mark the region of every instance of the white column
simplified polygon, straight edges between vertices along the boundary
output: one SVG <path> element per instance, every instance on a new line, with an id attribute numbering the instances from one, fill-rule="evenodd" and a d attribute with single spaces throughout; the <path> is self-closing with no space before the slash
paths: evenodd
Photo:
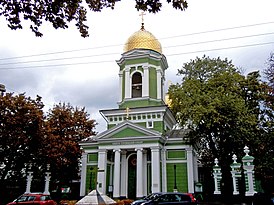
<path id="1" fill-rule="evenodd" d="M 160 189 L 160 154 L 159 147 L 152 147 L 151 150 L 151 168 L 152 188 L 151 187 L 152 193 L 158 192 L 162 191 Z"/>
<path id="2" fill-rule="evenodd" d="M 248 147 L 246 145 L 244 148 L 244 151 L 246 155 L 242 158 L 243 166 L 245 177 L 246 181 L 247 179 L 246 186 L 247 184 L 246 189 L 245 195 L 248 196 L 252 196 L 256 193 L 255 189 L 254 173 L 254 164 L 253 166 L 254 157 L 250 156 L 249 153 L 250 151 Z"/>
<path id="3" fill-rule="evenodd" d="M 83 153 L 82 156 L 82 160 L 81 173 L 81 177 L 80 192 L 80 196 L 85 196 L 86 194 L 86 177 L 87 161 L 87 153 Z"/>
<path id="4" fill-rule="evenodd" d="M 222 175 L 220 166 L 218 164 L 218 160 L 216 157 L 214 161 L 215 164 L 213 168 L 213 173 L 214 181 L 215 189 L 214 194 L 221 194 L 220 187 L 220 182 L 222 178 Z"/>
<path id="5" fill-rule="evenodd" d="M 188 148 L 187 151 L 187 164 L 188 180 L 188 192 L 190 193 L 194 193 L 194 177 L 193 172 L 194 174 L 193 163 L 193 155 L 192 148 Z"/>
<path id="6" fill-rule="evenodd" d="M 143 195 L 146 196 L 148 195 L 147 188 L 147 150 L 143 150 Z"/>
<path id="7" fill-rule="evenodd" d="M 160 66 L 159 69 L 158 67 L 156 71 L 157 73 L 157 99 L 162 99 L 162 79 L 161 81 L 162 77 Z"/>
<path id="8" fill-rule="evenodd" d="M 126 161 L 127 163 L 126 155 L 126 151 L 122 151 L 121 154 L 121 177 L 122 175 L 121 180 L 121 189 L 120 194 L 121 192 L 121 197 L 125 197 L 126 199 L 127 193 L 126 189 L 127 179 L 126 172 L 127 166 L 125 165 L 127 165 Z"/>
<path id="9" fill-rule="evenodd" d="M 32 173 L 33 175 L 33 172 L 29 171 L 27 177 L 27 182 L 25 194 L 27 193 L 31 193 L 31 182 L 33 177 Z"/>
<path id="10" fill-rule="evenodd" d="M 235 171 L 231 171 L 233 183 L 233 195 L 238 195 L 239 193 L 237 189 L 237 180 L 236 176 Z"/>
<path id="11" fill-rule="evenodd" d="M 122 97 L 123 89 L 122 91 L 123 87 L 122 84 L 123 86 L 123 74 L 121 70 L 119 73 L 119 91 L 120 89 L 119 98 L 119 102 L 122 102 Z"/>
<path id="12" fill-rule="evenodd" d="M 148 97 L 149 95 L 149 72 L 148 65 L 144 65 L 143 67 L 144 73 L 142 89 L 142 97 Z"/>
<path id="13" fill-rule="evenodd" d="M 162 191 L 165 192 L 167 191 L 166 182 L 167 184 L 166 175 L 166 149 L 164 149 L 166 148 L 162 149 Z"/>
<path id="14" fill-rule="evenodd" d="M 130 73 L 130 69 L 131 68 L 127 67 L 125 69 L 125 98 L 131 98 L 131 84 L 130 80 L 131 82 Z"/>
<path id="15" fill-rule="evenodd" d="M 113 197 L 115 198 L 119 198 L 120 196 L 120 154 L 121 150 L 119 149 L 115 150 L 112 150 L 115 152 L 114 167 L 114 176 L 113 193 Z"/>
<path id="16" fill-rule="evenodd" d="M 44 174 L 46 174 L 45 179 L 45 183 L 44 194 L 50 194 L 49 190 L 49 186 L 50 178 L 51 178 L 49 170 L 50 166 L 50 164 L 48 164 L 47 167 L 47 172 Z"/>
<path id="17" fill-rule="evenodd" d="M 30 170 L 27 172 L 27 180 L 26 189 L 25 193 L 30 193 L 31 191 L 31 184 L 33 176 L 33 172 L 31 171 L 30 171 L 32 167 L 32 166 L 31 162 L 28 166 L 30 167 L 26 168 Z"/>
<path id="18" fill-rule="evenodd" d="M 254 189 L 254 184 L 253 177 L 254 171 L 250 170 L 247 170 L 246 173 L 247 173 L 248 185 L 249 190 L 246 192 L 246 196 L 252 196 L 256 193 Z"/>
<path id="19" fill-rule="evenodd" d="M 233 162 L 230 166 L 231 168 L 231 172 L 233 184 L 233 195 L 237 195 L 239 194 L 238 183 L 238 177 L 241 177 L 241 172 L 239 171 L 241 168 L 241 164 L 239 163 L 237 163 L 237 157 L 234 153 L 232 157 Z"/>
<path id="20" fill-rule="evenodd" d="M 142 154 L 143 150 L 142 148 L 139 148 L 135 149 L 137 152 L 137 165 L 136 169 L 137 172 L 136 176 L 137 174 L 136 181 L 137 179 L 136 184 L 136 197 L 138 198 L 142 198 L 143 196 L 143 152 Z"/>
<path id="21" fill-rule="evenodd" d="M 98 165 L 97 182 L 97 190 L 103 194 L 106 194 L 106 180 L 107 164 L 107 160 L 106 155 L 107 157 L 107 151 L 105 150 L 99 150 L 98 155 Z"/>
<path id="22" fill-rule="evenodd" d="M 194 168 L 193 166 L 194 172 L 194 181 L 197 182 L 198 182 L 199 178 L 198 180 L 198 164 L 197 160 L 198 162 L 197 156 L 194 152 L 193 160 L 193 164 Z"/>

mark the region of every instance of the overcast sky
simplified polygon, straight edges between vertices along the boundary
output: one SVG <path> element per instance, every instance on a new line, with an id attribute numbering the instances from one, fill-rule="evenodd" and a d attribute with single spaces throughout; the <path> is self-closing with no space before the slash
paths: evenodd
<path id="1" fill-rule="evenodd" d="M 70 24 L 67 30 L 56 30 L 47 24 L 43 25 L 41 29 L 44 35 L 42 38 L 35 37 L 26 24 L 23 30 L 11 31 L 7 26 L 4 18 L 0 16 L 0 84 L 5 84 L 7 92 L 23 93 L 34 98 L 40 94 L 45 105 L 45 112 L 56 103 L 65 102 L 75 106 L 85 107 L 90 116 L 99 123 L 95 131 L 101 132 L 106 129 L 106 124 L 98 110 L 118 108 L 117 104 L 119 93 L 118 86 L 119 82 L 118 75 L 119 68 L 115 61 L 121 58 L 124 44 L 130 35 L 141 28 L 141 17 L 134 7 L 134 1 L 124 0 L 117 3 L 114 10 L 106 9 L 99 13 L 88 12 L 89 38 L 82 38 L 74 25 Z M 164 54 L 167 59 L 169 66 L 166 72 L 166 81 L 179 82 L 180 78 L 176 74 L 183 64 L 203 55 L 214 57 L 228 58 L 235 65 L 243 70 L 245 74 L 255 70 L 263 70 L 270 53 L 274 51 L 274 0 L 189 0 L 189 8 L 184 11 L 177 11 L 163 1 L 162 11 L 156 14 L 147 13 L 144 17 L 145 28 L 156 36 L 162 45 Z"/>

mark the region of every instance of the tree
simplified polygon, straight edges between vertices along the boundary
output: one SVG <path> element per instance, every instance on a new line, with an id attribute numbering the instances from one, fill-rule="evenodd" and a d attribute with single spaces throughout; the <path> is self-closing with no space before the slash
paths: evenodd
<path id="1" fill-rule="evenodd" d="M 62 184 L 68 184 L 71 180 L 75 179 L 79 179 L 79 168 L 80 160 L 82 152 L 80 149 L 79 142 L 83 139 L 95 134 L 93 130 L 96 124 L 94 120 L 90 120 L 88 115 L 84 108 L 73 108 L 70 104 L 60 103 L 49 110 L 46 120 L 45 125 L 47 129 L 47 134 L 45 138 L 44 151 L 42 156 L 51 166 L 52 177 L 52 181 L 58 181 Z"/>
<path id="2" fill-rule="evenodd" d="M 78 142 L 85 138 L 95 134 L 93 130 L 96 124 L 94 120 L 90 120 L 85 108 L 75 108 L 66 103 L 55 105 L 45 116 L 42 110 L 44 106 L 39 96 L 34 100 L 22 94 L 13 96 L 10 92 L 0 96 L 0 185 L 0 191 L 1 195 L 0 200 L 4 199 L 9 200 L 13 199 L 25 191 L 26 185 L 26 173 L 30 163 L 32 164 L 31 171 L 33 171 L 32 191 L 44 191 L 44 180 L 47 164 L 51 165 L 50 169 L 52 177 L 51 178 L 52 182 L 57 181 L 64 184 L 79 178 L 79 170 L 80 158 L 82 153 L 79 146 Z M 12 195 L 11 191 L 15 192 Z M 0 201 L 1 204 L 5 202 Z"/>
<path id="3" fill-rule="evenodd" d="M 6 189 L 5 190 L 6 185 L 15 186 L 21 185 L 25 180 L 26 168 L 29 163 L 37 163 L 36 158 L 42 146 L 43 128 L 43 113 L 42 109 L 44 105 L 41 101 L 41 97 L 37 96 L 38 97 L 34 100 L 22 94 L 15 96 L 11 93 L 7 93 L 6 95 L 0 97 L 0 173 L 1 193 L 5 193 Z M 23 185 L 25 189 L 25 182 Z"/>
<path id="4" fill-rule="evenodd" d="M 273 182 L 274 184 L 274 149 L 273 151 L 274 143 L 274 53 L 271 53 L 269 58 L 267 62 L 267 66 L 264 70 L 265 76 L 268 82 L 265 86 L 265 90 L 264 101 L 261 106 L 262 108 L 262 113 L 260 119 L 260 125 L 261 133 L 260 143 L 258 143 L 256 151 L 257 151 L 258 159 L 259 163 L 258 164 L 257 169 L 259 173 L 259 176 L 262 181 L 262 185 L 265 189 L 265 191 L 269 193 L 273 193 L 274 191 Z"/>
<path id="5" fill-rule="evenodd" d="M 202 162 L 205 167 L 212 167 L 214 158 L 218 158 L 221 166 L 224 186 L 224 193 L 232 193 L 230 167 L 232 155 L 236 154 L 240 159 L 243 154 L 242 148 L 247 144 L 253 150 L 255 136 L 259 135 L 258 124 L 258 118 L 259 114 L 261 85 L 258 72 L 251 73 L 246 77 L 240 74 L 231 61 L 218 59 L 213 59 L 203 56 L 183 65 L 182 69 L 178 70 L 178 75 L 182 75 L 182 83 L 170 86 L 169 91 L 169 96 L 171 100 L 171 109 L 182 127 L 188 127 L 190 131 L 189 136 L 193 144 L 198 144 L 198 149 Z"/>
<path id="6" fill-rule="evenodd" d="M 81 34 L 82 37 L 88 37 L 88 27 L 85 23 L 87 19 L 86 15 L 88 10 L 84 7 L 87 5 L 89 9 L 95 12 L 99 12 L 105 8 L 110 8 L 114 9 L 115 3 L 120 0 L 85 0 L 84 2 L 81 0 L 73 1 L 69 0 L 51 1 L 44 0 L 36 1 L 26 0 L 24 1 L 1 1 L 0 6 L 0 16 L 4 16 L 6 19 L 10 28 L 14 30 L 17 29 L 22 29 L 21 21 L 23 20 L 31 23 L 30 28 L 37 36 L 41 37 L 43 34 L 39 31 L 39 27 L 41 26 L 44 21 L 51 23 L 54 28 L 57 29 L 61 28 L 64 29 L 68 28 L 68 24 L 73 21 L 75 21 L 75 24 Z M 158 0 L 135 0 L 136 4 L 135 6 L 138 11 L 141 10 L 150 12 L 155 13 L 161 10 L 162 3 Z M 172 3 L 172 6 L 176 9 L 183 10 L 187 8 L 187 4 L 186 0 L 167 0 L 168 3 Z"/>
<path id="7" fill-rule="evenodd" d="M 264 70 L 264 73 L 269 83 L 269 84 L 272 88 L 273 90 L 274 88 L 274 53 L 273 51 L 270 55 L 270 56 L 267 62 L 267 66 Z"/>

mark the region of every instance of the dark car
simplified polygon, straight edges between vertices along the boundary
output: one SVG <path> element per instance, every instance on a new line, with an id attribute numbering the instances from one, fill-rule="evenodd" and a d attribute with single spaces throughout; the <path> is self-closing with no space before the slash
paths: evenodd
<path id="1" fill-rule="evenodd" d="M 197 201 L 196 200 L 196 199 L 192 193 L 185 193 L 185 194 L 190 196 L 191 200 L 191 203 L 192 201 L 194 205 Z"/>
<path id="2" fill-rule="evenodd" d="M 11 202 L 6 205 L 56 205 L 57 203 L 55 201 L 51 199 L 50 195 L 41 193 L 27 193 L 29 194 L 24 194 L 19 197 L 12 202 Z"/>
<path id="3" fill-rule="evenodd" d="M 255 194 L 253 200 L 253 204 L 256 205 L 274 205 L 274 194 L 270 194 L 258 192 L 258 193 Z"/>
<path id="4" fill-rule="evenodd" d="M 165 192 L 163 193 L 154 193 L 140 200 L 135 201 L 131 204 L 134 205 L 156 205 L 154 204 L 160 205 L 167 204 L 178 205 L 195 204 L 189 194 L 185 194 L 176 192 Z"/>
<path id="5" fill-rule="evenodd" d="M 130 204 L 133 205 L 139 205 L 143 203 L 144 202 L 151 200 L 153 200 L 153 199 L 158 197 L 158 195 L 162 194 L 160 193 L 153 193 L 141 199 L 135 201 Z"/>

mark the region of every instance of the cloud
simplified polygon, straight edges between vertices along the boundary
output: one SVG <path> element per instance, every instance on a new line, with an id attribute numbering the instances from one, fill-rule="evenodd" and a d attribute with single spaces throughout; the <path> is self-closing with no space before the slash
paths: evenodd
<path id="1" fill-rule="evenodd" d="M 98 111 L 102 109 L 113 109 L 118 108 L 117 102 L 119 95 L 119 67 L 114 60 L 119 60 L 123 51 L 123 46 L 129 36 L 141 28 L 141 18 L 134 7 L 134 2 L 125 0 L 117 3 L 114 10 L 105 9 L 101 12 L 88 12 L 89 38 L 82 38 L 73 24 L 69 25 L 69 29 L 64 30 L 60 29 L 56 30 L 46 23 L 41 29 L 44 33 L 43 38 L 38 38 L 29 30 L 27 25 L 21 30 L 12 31 L 7 27 L 4 18 L 0 19 L 1 29 L 0 35 L 1 41 L 0 56 L 0 83 L 5 85 L 8 92 L 23 92 L 32 97 L 39 95 L 46 106 L 45 111 L 60 102 L 67 102 L 74 106 L 86 107 L 89 114 L 100 123 L 96 130 L 101 131 L 105 129 L 105 123 Z M 235 66 L 244 68 L 246 73 L 258 69 L 262 70 L 269 55 L 274 49 L 273 44 L 243 47 L 243 45 L 256 44 L 273 41 L 273 34 L 258 36 L 237 38 L 243 36 L 274 33 L 273 16 L 274 0 L 263 0 L 259 2 L 252 0 L 211 0 L 207 1 L 189 1 L 189 8 L 184 11 L 175 10 L 163 0 L 163 10 L 156 14 L 145 14 L 145 29 L 154 34 L 162 44 L 164 54 L 170 67 L 166 70 L 166 82 L 170 80 L 175 83 L 181 80 L 176 74 L 183 64 L 203 55 L 214 57 L 229 58 Z M 220 40 L 220 39 L 236 38 L 234 40 Z M 14 64 L 1 65 L 4 63 L 12 63 Z M 2 60 L 6 58 L 13 58 L 8 60 Z M 205 43 L 201 42 L 212 41 Z"/>

